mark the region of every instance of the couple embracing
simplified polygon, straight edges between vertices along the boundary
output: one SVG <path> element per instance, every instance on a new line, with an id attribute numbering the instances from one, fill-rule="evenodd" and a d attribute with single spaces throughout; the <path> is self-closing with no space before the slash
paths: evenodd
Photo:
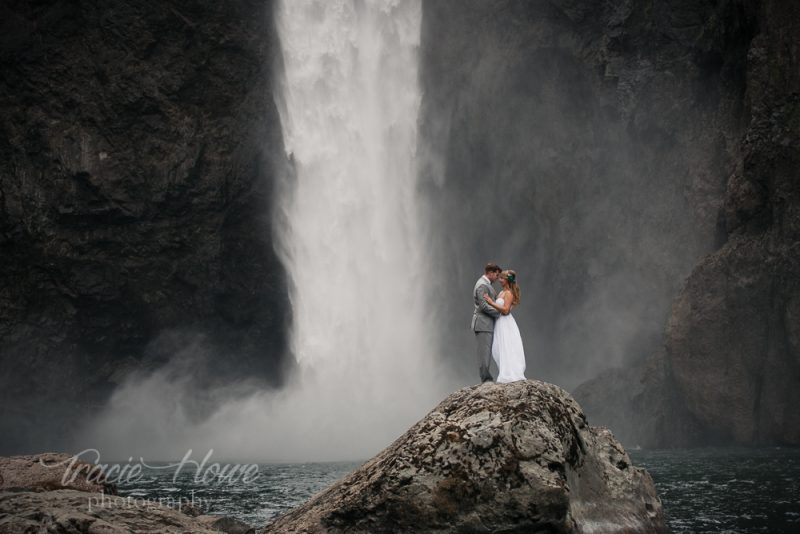
<path id="1" fill-rule="evenodd" d="M 510 310 L 520 302 L 520 290 L 516 280 L 516 273 L 511 270 L 503 270 L 493 262 L 485 266 L 485 274 L 478 279 L 473 290 L 474 306 L 472 329 L 475 333 L 480 377 L 482 382 L 493 381 L 489 369 L 491 356 L 494 360 L 498 368 L 497 384 L 525 380 L 525 359 L 520 332 Z M 498 296 L 491 285 L 497 280 L 502 287 Z"/>

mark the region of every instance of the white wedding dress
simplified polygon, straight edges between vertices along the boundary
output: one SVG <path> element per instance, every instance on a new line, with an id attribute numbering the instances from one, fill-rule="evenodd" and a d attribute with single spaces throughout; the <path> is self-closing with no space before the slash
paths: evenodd
<path id="1" fill-rule="evenodd" d="M 526 366 L 522 342 L 519 329 L 511 313 L 507 315 L 502 315 L 495 320 L 492 348 L 492 356 L 498 367 L 497 383 L 506 383 L 527 379 L 524 375 Z M 504 305 L 504 301 L 501 297 L 495 302 L 500 305 Z"/>

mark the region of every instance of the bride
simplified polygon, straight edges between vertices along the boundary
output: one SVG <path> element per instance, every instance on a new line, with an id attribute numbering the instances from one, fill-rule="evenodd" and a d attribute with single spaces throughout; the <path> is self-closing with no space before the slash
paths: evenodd
<path id="1" fill-rule="evenodd" d="M 487 303 L 499 311 L 501 315 L 495 322 L 494 333 L 492 345 L 492 355 L 499 369 L 496 383 L 504 383 L 527 379 L 524 375 L 526 366 L 522 342 L 519 330 L 515 320 L 511 314 L 512 308 L 520 303 L 520 289 L 516 282 L 516 273 L 511 270 L 505 270 L 498 276 L 502 289 L 495 302 L 488 294 L 484 296 Z"/>

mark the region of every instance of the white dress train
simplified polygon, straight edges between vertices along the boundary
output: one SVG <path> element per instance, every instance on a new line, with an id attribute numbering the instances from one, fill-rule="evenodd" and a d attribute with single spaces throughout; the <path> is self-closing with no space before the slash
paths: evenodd
<path id="1" fill-rule="evenodd" d="M 498 367 L 497 383 L 507 383 L 526 379 L 524 374 L 526 366 L 521 336 L 515 320 L 510 313 L 506 315 L 502 315 L 495 320 L 492 348 L 492 356 Z M 501 297 L 496 302 L 500 305 L 504 305 L 504 301 Z"/>

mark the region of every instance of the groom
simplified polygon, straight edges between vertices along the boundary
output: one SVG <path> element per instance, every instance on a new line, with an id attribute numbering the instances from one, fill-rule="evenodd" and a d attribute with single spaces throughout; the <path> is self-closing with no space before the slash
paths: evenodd
<path id="1" fill-rule="evenodd" d="M 496 298 L 496 293 L 491 284 L 496 281 L 501 271 L 500 267 L 492 262 L 486 265 L 484 275 L 479 278 L 474 287 L 473 293 L 474 303 L 474 309 L 472 321 L 472 328 L 475 333 L 477 345 L 477 355 L 481 382 L 493 381 L 489 369 L 495 319 L 500 316 L 499 312 L 485 301 L 484 296 L 488 293 L 492 299 Z"/>

